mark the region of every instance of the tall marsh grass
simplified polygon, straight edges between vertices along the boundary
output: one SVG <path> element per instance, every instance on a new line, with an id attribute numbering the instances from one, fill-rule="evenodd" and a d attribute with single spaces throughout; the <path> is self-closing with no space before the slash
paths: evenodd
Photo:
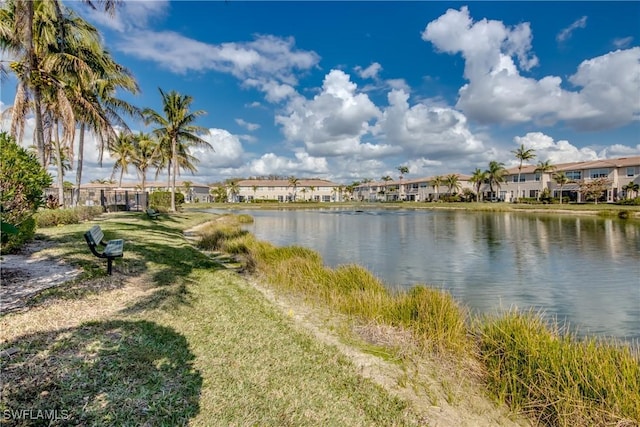
<path id="1" fill-rule="evenodd" d="M 448 293 L 423 287 L 416 288 L 409 292 L 390 292 L 383 282 L 363 267 L 356 265 L 343 265 L 334 269 L 324 266 L 321 256 L 316 252 L 300 246 L 277 247 L 265 242 L 259 242 L 239 227 L 239 223 L 226 217 L 223 224 L 217 223 L 201 231 L 200 248 L 235 253 L 240 241 L 245 249 L 246 259 L 252 270 L 259 272 L 271 285 L 287 291 L 299 293 L 312 300 L 323 303 L 345 314 L 369 321 L 407 328 L 422 347 L 437 351 L 460 352 L 470 344 L 465 325 L 465 312 Z"/>
<path id="2" fill-rule="evenodd" d="M 542 425 L 578 426 L 595 425 L 637 426 L 640 421 L 640 366 L 637 352 L 618 343 L 598 341 L 594 338 L 579 340 L 563 331 L 556 325 L 548 325 L 538 313 L 512 311 L 500 317 L 486 320 L 480 327 L 480 354 L 488 373 L 488 383 L 491 393 L 500 400 L 510 404 L 512 408 L 527 413 Z"/>

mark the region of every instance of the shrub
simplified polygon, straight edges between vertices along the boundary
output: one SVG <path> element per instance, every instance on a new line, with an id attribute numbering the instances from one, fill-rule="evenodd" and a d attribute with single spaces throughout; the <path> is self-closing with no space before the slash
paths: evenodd
<path id="1" fill-rule="evenodd" d="M 640 206 L 640 197 L 635 197 L 637 198 L 620 200 L 617 204 L 621 205 Z"/>
<path id="2" fill-rule="evenodd" d="M 76 224 L 93 219 L 103 213 L 103 208 L 100 206 L 84 206 L 80 207 L 63 209 L 47 209 L 38 211 L 34 216 L 38 227 L 50 227 L 67 224 Z"/>
<path id="3" fill-rule="evenodd" d="M 149 203 L 151 207 L 161 212 L 166 212 L 171 206 L 171 191 L 153 191 L 149 196 Z M 184 194 L 177 192 L 175 194 L 175 200 L 176 208 L 185 203 Z"/>
<path id="4" fill-rule="evenodd" d="M 18 250 L 27 242 L 34 238 L 36 227 L 36 222 L 33 216 L 29 216 L 16 226 L 18 231 L 16 234 L 9 234 L 3 233 L 2 238 L 2 253 L 10 253 Z"/>
<path id="5" fill-rule="evenodd" d="M 37 208 L 43 204 L 43 190 L 51 185 L 52 178 L 39 163 L 34 154 L 21 147 L 7 133 L 1 132 L 0 137 L 0 222 L 14 225 L 18 230 L 17 234 L 2 233 L 1 248 L 2 253 L 15 250 L 32 238 L 35 232 L 35 222 L 32 217 Z"/>

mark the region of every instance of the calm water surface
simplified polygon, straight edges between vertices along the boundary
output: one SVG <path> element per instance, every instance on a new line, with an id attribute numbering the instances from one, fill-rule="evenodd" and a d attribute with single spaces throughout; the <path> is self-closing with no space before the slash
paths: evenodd
<path id="1" fill-rule="evenodd" d="M 547 315 L 567 323 L 580 334 L 612 336 L 628 339 L 640 339 L 640 224 L 590 216 L 536 215 L 521 213 L 479 213 L 462 211 L 380 210 L 328 210 L 241 211 L 254 217 L 255 222 L 246 228 L 258 238 L 279 246 L 300 245 L 319 251 L 328 266 L 352 263 L 363 265 L 390 286 L 410 287 L 416 284 L 428 284 L 446 289 L 475 312 L 492 313 L 513 307 L 542 309 Z"/>

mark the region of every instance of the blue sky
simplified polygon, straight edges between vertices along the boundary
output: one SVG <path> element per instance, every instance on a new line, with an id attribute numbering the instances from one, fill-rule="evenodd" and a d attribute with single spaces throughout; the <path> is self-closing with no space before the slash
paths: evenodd
<path id="1" fill-rule="evenodd" d="M 139 106 L 161 110 L 159 88 L 193 96 L 193 108 L 208 112 L 197 123 L 210 131 L 204 137 L 216 150 L 195 153 L 200 160 L 197 176 L 183 175 L 183 179 L 209 183 L 235 177 L 277 175 L 326 178 L 341 183 L 388 175 L 398 178 L 397 166 L 408 165 L 411 178 L 456 172 L 468 174 L 496 159 L 514 167 L 513 150 L 521 144 L 536 150 L 537 159 L 556 163 L 640 154 L 640 2 L 384 2 L 251 2 L 231 1 L 126 1 L 114 17 L 91 11 L 79 2 L 66 2 L 102 30 L 107 49 L 137 77 L 143 93 L 126 99 Z M 86 181 L 111 175 L 109 160 L 100 169 L 90 155 Z M 12 104 L 15 82 L 2 82 L 2 107 Z M 130 123 L 134 130 L 145 128 L 141 123 Z M 133 168 L 125 179 L 136 180 Z"/>

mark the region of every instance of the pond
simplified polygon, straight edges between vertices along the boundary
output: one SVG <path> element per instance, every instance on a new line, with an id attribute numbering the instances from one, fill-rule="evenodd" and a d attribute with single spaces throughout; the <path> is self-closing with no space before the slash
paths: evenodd
<path id="1" fill-rule="evenodd" d="M 256 221 L 245 228 L 258 238 L 279 246 L 300 245 L 319 252 L 328 266 L 353 263 L 364 266 L 391 287 L 410 287 L 417 284 L 426 284 L 444 289 L 476 313 L 494 313 L 512 308 L 542 310 L 546 316 L 556 319 L 581 335 L 609 336 L 625 339 L 640 339 L 640 223 L 590 216 L 495 212 L 473 212 L 457 210 L 395 210 L 375 209 L 358 211 L 325 209 L 321 210 L 245 210 L 235 212 L 250 214 Z"/>

